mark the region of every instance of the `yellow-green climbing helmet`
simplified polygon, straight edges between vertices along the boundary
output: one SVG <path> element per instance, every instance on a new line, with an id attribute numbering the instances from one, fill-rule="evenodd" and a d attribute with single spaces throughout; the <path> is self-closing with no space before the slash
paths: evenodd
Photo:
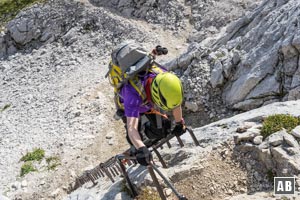
<path id="1" fill-rule="evenodd" d="M 164 110 L 171 110 L 178 106 L 182 104 L 183 98 L 183 90 L 181 82 L 179 78 L 175 75 L 169 72 L 165 72 L 157 75 L 153 80 L 151 84 L 151 93 L 152 101 L 159 107 Z"/>

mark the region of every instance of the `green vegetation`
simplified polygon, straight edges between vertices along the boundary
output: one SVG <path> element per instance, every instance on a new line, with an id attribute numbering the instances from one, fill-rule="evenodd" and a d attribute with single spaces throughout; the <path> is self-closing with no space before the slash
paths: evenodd
<path id="1" fill-rule="evenodd" d="M 144 188 L 142 188 L 140 193 L 139 194 L 136 199 L 139 200 L 159 200 L 161 199 L 158 193 L 159 192 L 157 192 L 154 190 L 150 188 L 146 187 Z"/>
<path id="2" fill-rule="evenodd" d="M 226 55 L 224 51 L 217 51 L 215 55 L 218 59 L 219 59 L 225 56 Z"/>
<path id="3" fill-rule="evenodd" d="M 0 108 L 0 112 L 2 112 L 12 106 L 10 105 L 12 104 L 6 104 L 1 110 Z"/>
<path id="4" fill-rule="evenodd" d="M 274 178 L 276 175 L 276 173 L 271 169 L 270 168 L 267 172 L 267 179 L 270 180 L 268 181 L 273 183 L 274 182 Z"/>
<path id="5" fill-rule="evenodd" d="M 283 196 L 282 195 L 281 200 L 289 200 L 289 198 L 285 196 Z"/>
<path id="6" fill-rule="evenodd" d="M 228 128 L 228 125 L 226 124 L 219 124 L 218 127 L 224 128 L 222 129 Z"/>
<path id="7" fill-rule="evenodd" d="M 46 157 L 47 166 L 48 164 L 47 168 L 48 170 L 52 170 L 56 169 L 57 166 L 61 164 L 60 161 L 60 159 L 56 156 L 52 156 L 47 158 Z"/>
<path id="8" fill-rule="evenodd" d="M 150 187 L 144 187 L 140 189 L 139 195 L 134 199 L 139 200 L 159 200 L 161 199 L 157 191 L 154 190 Z M 123 179 L 121 185 L 121 192 L 124 192 L 128 194 L 129 195 L 131 195 L 131 192 L 127 186 L 125 179 Z"/>
<path id="9" fill-rule="evenodd" d="M 0 0 L 0 26 L 11 19 L 18 14 L 18 12 L 22 9 L 35 3 L 44 2 L 44 0 Z"/>
<path id="10" fill-rule="evenodd" d="M 296 126 L 300 125 L 300 118 L 295 117 L 290 115 L 284 114 L 275 114 L 277 115 L 272 115 L 268 117 L 264 120 L 262 130 L 261 128 L 261 133 L 264 138 L 265 138 L 274 133 L 281 130 L 283 128 L 285 128 L 289 134 L 293 128 L 294 129 Z"/>
<path id="11" fill-rule="evenodd" d="M 40 171 L 40 170 L 44 171 L 45 167 L 48 170 L 55 170 L 57 166 L 61 165 L 60 157 L 56 156 L 45 157 L 45 150 L 44 150 L 40 148 L 36 148 L 31 152 L 29 152 L 20 159 L 20 161 L 24 161 L 24 163 L 21 168 L 21 176 L 23 176 L 28 173 L 32 171 Z M 39 162 L 39 165 L 37 165 L 37 169 L 33 167 L 33 163 L 35 162 Z M 48 164 L 46 165 L 45 166 L 45 162 L 41 162 L 44 158 L 46 162 Z"/>
<path id="12" fill-rule="evenodd" d="M 121 192 L 124 192 L 128 194 L 129 195 L 131 195 L 131 191 L 129 189 L 126 184 L 126 180 L 124 178 L 121 183 Z"/>
<path id="13" fill-rule="evenodd" d="M 33 162 L 26 162 L 22 165 L 21 170 L 20 176 L 23 176 L 31 172 L 37 171 L 34 167 L 32 163 Z"/>
<path id="14" fill-rule="evenodd" d="M 45 154 L 45 151 L 43 149 L 39 148 L 35 148 L 32 152 L 29 152 L 19 160 L 24 161 L 26 162 L 29 161 L 40 161 L 44 158 Z"/>

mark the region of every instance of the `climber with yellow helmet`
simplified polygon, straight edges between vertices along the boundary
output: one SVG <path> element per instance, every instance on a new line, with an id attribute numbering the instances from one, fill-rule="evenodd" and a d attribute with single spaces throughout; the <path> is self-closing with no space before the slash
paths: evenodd
<path id="1" fill-rule="evenodd" d="M 180 79 L 174 74 L 159 66 L 160 70 L 160 73 L 148 70 L 146 74 L 142 72 L 143 75 L 139 76 L 139 80 L 146 97 L 144 100 L 141 95 L 133 85 L 133 83 L 129 81 L 122 85 L 119 94 L 121 104 L 122 102 L 124 115 L 123 118 L 127 134 L 126 138 L 131 145 L 135 147 L 135 153 L 138 163 L 145 166 L 148 165 L 152 157 L 151 153 L 148 149 L 152 144 L 167 136 L 170 132 L 171 128 L 171 122 L 162 112 L 171 110 L 176 124 L 171 133 L 177 136 L 182 135 L 186 130 L 185 124 L 182 115 L 182 110 L 181 106 L 183 99 L 183 88 Z M 142 124 L 141 116 L 146 116 L 148 121 Z M 154 50 L 152 53 L 157 54 Z"/>

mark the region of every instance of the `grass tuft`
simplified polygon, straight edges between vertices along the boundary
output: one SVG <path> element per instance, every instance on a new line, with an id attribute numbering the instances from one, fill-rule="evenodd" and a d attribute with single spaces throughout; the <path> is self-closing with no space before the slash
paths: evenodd
<path id="1" fill-rule="evenodd" d="M 0 108 L 0 112 L 2 112 L 9 108 L 10 106 L 11 108 L 11 104 L 6 104 L 1 110 Z M 0 0 L 0 1 L 1 1 L 2 0 Z"/>
<path id="2" fill-rule="evenodd" d="M 56 169 L 57 166 L 61 165 L 59 157 L 55 156 L 50 156 L 52 157 L 48 157 L 47 156 L 46 161 L 48 165 L 47 168 L 48 170 L 52 170 Z"/>
<path id="3" fill-rule="evenodd" d="M 270 168 L 267 172 L 267 178 L 269 181 L 269 182 L 273 183 L 274 181 L 274 177 L 276 177 L 276 172 L 271 169 Z"/>
<path id="4" fill-rule="evenodd" d="M 39 148 L 35 148 L 32 152 L 29 152 L 20 159 L 20 161 L 25 161 L 23 162 L 32 161 L 40 161 L 44 158 L 45 154 L 45 151 L 43 149 Z"/>
<path id="5" fill-rule="evenodd" d="M 286 129 L 289 134 L 293 128 L 294 129 L 296 126 L 300 125 L 300 118 L 295 117 L 290 115 L 284 114 L 275 114 L 277 115 L 273 115 L 269 116 L 264 120 L 262 129 L 261 130 L 261 135 L 265 138 L 274 133 L 283 129 L 284 128 Z"/>
<path id="6" fill-rule="evenodd" d="M 36 168 L 35 169 L 32 163 L 33 162 L 26 162 L 21 166 L 21 170 L 20 175 L 21 177 L 31 172 L 37 171 Z"/>
<path id="7" fill-rule="evenodd" d="M 45 2 L 45 0 L 0 0 L 0 26 L 2 25 L 16 16 L 20 10 L 31 5 L 35 3 Z"/>
<path id="8" fill-rule="evenodd" d="M 126 184 L 126 180 L 124 178 L 121 183 L 121 190 L 119 191 L 127 193 L 130 197 L 131 194 L 131 191 L 129 189 Z"/>
<path id="9" fill-rule="evenodd" d="M 150 188 L 146 187 L 142 188 L 140 193 L 139 194 L 136 198 L 136 200 L 161 200 L 160 196 L 159 196 L 158 192 Z"/>

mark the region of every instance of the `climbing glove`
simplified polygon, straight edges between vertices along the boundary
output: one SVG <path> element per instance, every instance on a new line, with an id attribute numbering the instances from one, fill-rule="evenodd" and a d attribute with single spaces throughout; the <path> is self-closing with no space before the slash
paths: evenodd
<path id="1" fill-rule="evenodd" d="M 173 130 L 172 129 L 172 134 L 174 134 L 174 135 L 179 137 L 180 136 L 184 133 L 186 132 L 186 127 L 184 121 L 184 120 L 179 121 L 181 122 L 176 122 L 176 124 Z"/>
<path id="2" fill-rule="evenodd" d="M 147 147 L 143 146 L 145 147 L 139 147 L 141 148 L 137 149 L 136 156 L 136 158 L 139 164 L 145 166 L 149 165 L 151 160 L 152 160 L 152 155 L 150 151 L 149 151 Z"/>

